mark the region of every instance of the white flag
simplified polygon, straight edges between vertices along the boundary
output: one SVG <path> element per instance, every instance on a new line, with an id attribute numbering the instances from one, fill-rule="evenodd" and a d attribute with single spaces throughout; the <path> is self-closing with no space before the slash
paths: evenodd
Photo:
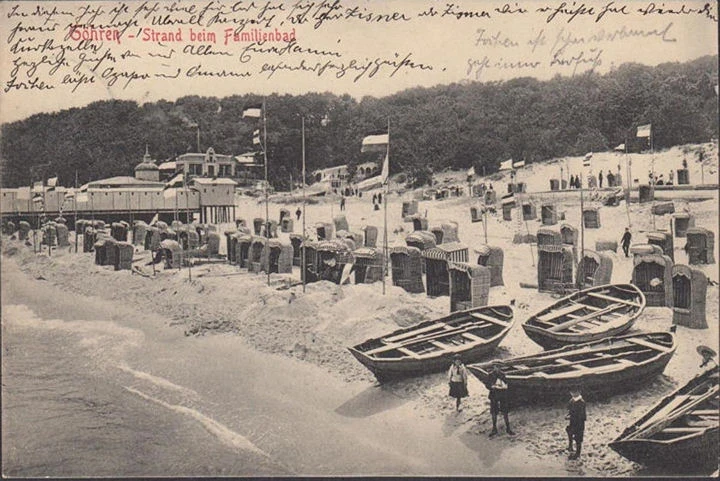
<path id="1" fill-rule="evenodd" d="M 49 187 L 56 187 L 58 179 L 58 177 L 54 177 L 49 179 L 48 178 L 47 185 Z"/>
<path id="2" fill-rule="evenodd" d="M 645 124 L 647 125 L 642 125 L 637 127 L 637 137 L 650 137 L 651 135 L 651 124 Z"/>
<path id="3" fill-rule="evenodd" d="M 474 166 L 472 166 L 468 169 L 467 174 L 467 176 L 474 177 L 475 175 L 475 171 Z"/>
<path id="4" fill-rule="evenodd" d="M 613 149 L 616 151 L 625 151 L 625 145 L 626 144 L 622 143 L 620 144 Z"/>
<path id="5" fill-rule="evenodd" d="M 386 150 L 389 143 L 389 136 L 386 132 L 385 134 L 371 135 L 364 137 L 362 141 L 361 152 L 380 152 Z"/>
<path id="6" fill-rule="evenodd" d="M 252 118 L 260 118 L 262 115 L 262 104 L 258 104 L 247 107 L 243 110 L 242 117 L 245 118 L 247 117 Z"/>
<path id="7" fill-rule="evenodd" d="M 253 131 L 253 144 L 256 145 L 260 145 L 261 141 L 260 140 L 260 131 L 261 130 L 257 129 Z"/>
<path id="8" fill-rule="evenodd" d="M 520 168 L 525 166 L 525 161 L 520 161 L 512 164 L 513 168 Z"/>
<path id="9" fill-rule="evenodd" d="M 499 170 L 502 171 L 507 170 L 511 170 L 513 167 L 513 160 L 511 159 L 509 159 L 505 161 L 500 163 L 500 167 Z"/>

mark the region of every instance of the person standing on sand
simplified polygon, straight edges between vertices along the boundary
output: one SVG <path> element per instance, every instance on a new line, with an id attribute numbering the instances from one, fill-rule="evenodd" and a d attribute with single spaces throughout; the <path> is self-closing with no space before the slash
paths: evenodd
<path id="1" fill-rule="evenodd" d="M 604 187 L 603 186 L 603 176 L 602 171 L 601 169 L 598 175 L 599 187 L 600 188 Z"/>
<path id="2" fill-rule="evenodd" d="M 569 459 L 576 459 L 580 457 L 583 440 L 586 416 L 586 404 L 580 392 L 580 388 L 571 388 L 570 391 L 571 398 L 568 404 L 568 413 L 566 417 L 569 421 L 566 431 L 568 435 L 568 449 L 571 453 Z M 573 440 L 575 440 L 576 446 L 575 452 L 573 454 Z"/>
<path id="3" fill-rule="evenodd" d="M 302 212 L 299 206 L 295 212 L 297 221 L 299 221 L 301 216 Z"/>
<path id="4" fill-rule="evenodd" d="M 626 227 L 623 235 L 621 239 L 621 244 L 626 258 L 629 257 L 629 250 L 632 236 L 629 230 L 630 229 Z"/>
<path id="5" fill-rule="evenodd" d="M 498 434 L 497 425 L 497 416 L 499 412 L 503 413 L 504 420 L 507 433 L 511 435 L 515 434 L 511 429 L 509 421 L 508 408 L 508 397 L 507 393 L 508 389 L 507 379 L 505 375 L 501 370 L 500 365 L 495 363 L 486 385 L 489 391 L 490 409 L 493 427 L 489 437 L 492 437 Z"/>
<path id="6" fill-rule="evenodd" d="M 468 396 L 467 383 L 467 371 L 464 365 L 461 363 L 461 355 L 457 354 L 453 357 L 453 361 L 448 372 L 449 392 L 449 396 L 456 398 L 456 411 L 461 411 L 461 399 Z"/>
<path id="7" fill-rule="evenodd" d="M 344 211 L 345 209 L 345 197 L 342 197 L 340 203 L 340 211 Z"/>

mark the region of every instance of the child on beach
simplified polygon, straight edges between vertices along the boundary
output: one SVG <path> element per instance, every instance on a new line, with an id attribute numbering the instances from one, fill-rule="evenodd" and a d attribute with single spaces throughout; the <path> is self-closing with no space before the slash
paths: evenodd
<path id="1" fill-rule="evenodd" d="M 578 459 L 581 453 L 586 416 L 586 407 L 579 388 L 575 387 L 570 389 L 571 398 L 568 404 L 568 413 L 566 417 L 569 421 L 566 431 L 568 435 L 569 444 L 568 449 L 571 453 L 569 459 Z M 575 452 L 573 454 L 573 440 L 575 440 L 576 446 Z"/>
<path id="2" fill-rule="evenodd" d="M 489 390 L 490 409 L 493 427 L 489 437 L 492 437 L 498 434 L 497 425 L 497 416 L 499 412 L 503 413 L 504 420 L 507 433 L 512 435 L 516 434 L 510 428 L 508 412 L 508 399 L 507 392 L 508 390 L 507 379 L 504 373 L 502 372 L 499 364 L 495 364 L 486 384 Z"/>
<path id="3" fill-rule="evenodd" d="M 464 365 L 462 364 L 460 355 L 456 354 L 453 359 L 453 361 L 448 372 L 449 392 L 449 396 L 456 398 L 456 410 L 460 411 L 461 398 L 468 396 L 467 383 L 468 376 L 467 375 L 467 371 Z"/>

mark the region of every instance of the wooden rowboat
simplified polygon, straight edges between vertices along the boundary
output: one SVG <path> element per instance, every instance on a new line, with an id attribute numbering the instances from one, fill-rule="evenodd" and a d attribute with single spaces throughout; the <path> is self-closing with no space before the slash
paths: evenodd
<path id="1" fill-rule="evenodd" d="M 653 332 L 613 337 L 578 345 L 571 345 L 539 354 L 468 366 L 469 371 L 483 382 L 487 382 L 494 364 L 498 364 L 507 377 L 509 393 L 512 399 L 523 401 L 537 401 L 550 398 L 567 397 L 571 387 L 580 387 L 584 397 L 597 397 L 628 390 L 645 382 L 662 373 L 677 347 L 674 334 L 670 332 Z"/>
<path id="2" fill-rule="evenodd" d="M 609 444 L 611 448 L 626 458 L 642 464 L 661 466 L 684 467 L 694 470 L 702 467 L 717 468 L 720 442 L 719 436 L 720 426 L 719 418 L 720 410 L 718 387 L 720 370 L 717 366 L 695 377 L 684 386 L 664 398 L 635 423 L 623 431 L 619 437 Z"/>
<path id="3" fill-rule="evenodd" d="M 585 289 L 563 298 L 529 318 L 522 326 L 527 335 L 536 343 L 547 349 L 557 348 L 569 344 L 585 343 L 621 334 L 629 329 L 644 309 L 646 304 L 645 295 L 633 284 L 611 284 Z"/>
<path id="4" fill-rule="evenodd" d="M 382 337 L 368 340 L 349 349 L 352 354 L 375 375 L 380 382 L 396 378 L 422 374 L 448 369 L 455 354 L 459 354 L 464 363 L 475 362 L 496 348 L 512 327 L 513 313 L 511 306 L 501 305 L 480 307 L 456 312 L 442 318 L 428 321 L 392 332 Z"/>

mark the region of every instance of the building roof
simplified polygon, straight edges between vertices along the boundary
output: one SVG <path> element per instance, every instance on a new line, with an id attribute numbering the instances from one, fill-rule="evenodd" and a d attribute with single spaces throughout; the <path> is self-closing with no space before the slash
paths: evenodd
<path id="1" fill-rule="evenodd" d="M 206 153 L 186 153 L 181 155 L 177 157 L 176 161 L 184 162 L 185 161 L 198 161 L 205 162 L 209 161 L 210 157 L 212 156 L 214 162 L 231 162 L 235 159 L 230 155 L 222 154 L 215 153 L 214 148 L 209 148 Z"/>
<path id="2" fill-rule="evenodd" d="M 200 177 L 196 177 L 191 180 L 195 183 L 203 185 L 232 185 L 234 186 L 238 184 L 231 179 L 225 178 L 214 178 Z"/>
<path id="3" fill-rule="evenodd" d="M 168 170 L 175 171 L 177 166 L 176 162 L 174 161 L 168 161 L 160 164 L 158 167 L 159 170 Z"/>
<path id="4" fill-rule="evenodd" d="M 158 166 L 151 162 L 142 162 L 136 166 L 134 170 L 137 172 L 138 171 L 155 171 L 159 170 Z"/>
<path id="5" fill-rule="evenodd" d="M 146 144 L 146 151 L 143 157 L 143 161 L 135 167 L 135 171 L 152 171 L 159 170 L 157 166 L 151 158 Z"/>
<path id="6" fill-rule="evenodd" d="M 342 165 L 334 166 L 321 169 L 314 170 L 311 174 L 316 175 L 319 173 L 335 172 L 340 171 L 344 169 L 347 170 L 347 166 L 348 165 L 344 164 Z"/>
<path id="7" fill-rule="evenodd" d="M 155 187 L 163 188 L 164 183 L 151 181 L 142 180 L 129 176 L 117 176 L 109 178 L 96 180 L 86 184 L 88 188 L 109 187 L 128 187 L 132 186 Z"/>

